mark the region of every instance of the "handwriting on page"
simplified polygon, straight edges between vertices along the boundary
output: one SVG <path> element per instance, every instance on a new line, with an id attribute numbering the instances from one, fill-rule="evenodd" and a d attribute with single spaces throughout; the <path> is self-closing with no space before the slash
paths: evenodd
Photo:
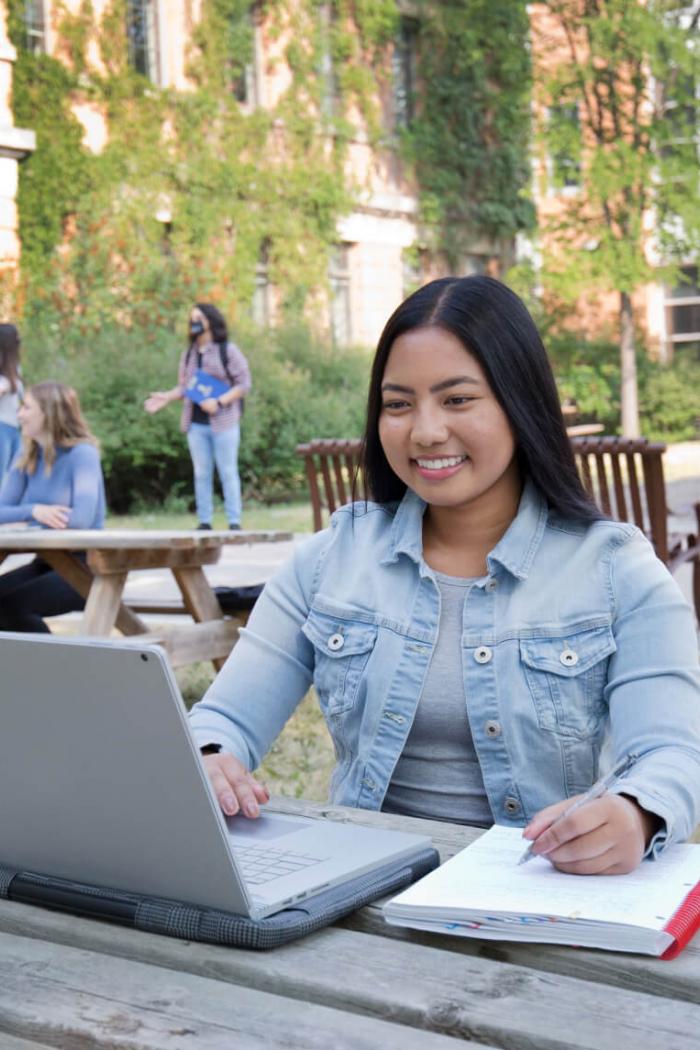
<path id="1" fill-rule="evenodd" d="M 545 859 L 536 856 L 528 865 L 517 865 L 524 846 L 520 829 L 495 826 L 470 847 L 450 860 L 427 879 L 408 890 L 403 896 L 407 903 L 439 908 L 441 912 L 454 908 L 474 910 L 502 918 L 505 911 L 513 922 L 530 923 L 549 919 L 552 914 L 573 919 L 583 915 L 592 922 L 636 924 L 661 929 L 687 891 L 700 877 L 697 854 L 691 847 L 676 847 L 672 857 L 643 862 L 634 872 L 621 876 L 579 876 L 560 873 Z"/>

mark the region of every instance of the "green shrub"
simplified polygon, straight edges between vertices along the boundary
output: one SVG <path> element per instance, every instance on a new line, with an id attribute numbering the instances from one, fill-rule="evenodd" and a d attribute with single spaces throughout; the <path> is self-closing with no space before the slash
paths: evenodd
<path id="1" fill-rule="evenodd" d="M 615 344 L 603 341 L 588 341 L 573 333 L 560 333 L 547 338 L 548 352 L 553 365 L 561 398 L 576 401 L 580 420 L 602 422 L 606 433 L 617 434 L 620 428 L 620 378 L 619 349 Z M 638 390 L 641 430 L 642 434 L 649 439 L 669 442 L 694 439 L 700 437 L 700 362 L 678 359 L 670 366 L 652 361 L 643 350 L 638 353 Z"/>
<path id="2" fill-rule="evenodd" d="M 642 431 L 645 437 L 666 442 L 696 439 L 700 437 L 700 362 L 677 360 L 670 367 L 646 362 L 640 374 L 639 393 L 640 411 L 642 419 Z"/>

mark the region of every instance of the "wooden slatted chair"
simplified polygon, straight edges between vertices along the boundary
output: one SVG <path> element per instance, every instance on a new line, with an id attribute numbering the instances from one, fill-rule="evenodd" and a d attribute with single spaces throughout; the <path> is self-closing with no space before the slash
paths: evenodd
<path id="1" fill-rule="evenodd" d="M 571 442 L 578 468 L 584 485 L 602 511 L 613 519 L 636 524 L 650 539 L 658 556 L 673 573 L 684 564 L 691 563 L 693 568 L 693 596 L 697 616 L 700 621 L 700 502 L 695 505 L 697 532 L 686 535 L 669 534 L 668 521 L 669 515 L 663 469 L 664 444 L 606 436 L 572 436 Z M 360 439 L 316 439 L 296 447 L 296 452 L 304 458 L 312 505 L 313 523 L 316 532 L 324 526 L 324 517 L 351 500 L 365 498 L 365 486 L 359 470 Z"/>
<path id="2" fill-rule="evenodd" d="M 312 508 L 314 531 L 324 528 L 324 511 L 330 516 L 335 510 L 354 499 L 365 499 L 365 489 L 363 480 L 359 475 L 359 460 L 361 444 L 360 439 L 315 439 L 296 446 L 296 453 L 304 458 Z"/>

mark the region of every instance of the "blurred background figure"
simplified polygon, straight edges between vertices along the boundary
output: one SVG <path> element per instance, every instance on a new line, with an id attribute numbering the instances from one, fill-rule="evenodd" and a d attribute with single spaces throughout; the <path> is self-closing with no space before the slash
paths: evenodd
<path id="1" fill-rule="evenodd" d="M 211 529 L 213 516 L 213 482 L 215 465 L 222 485 L 225 511 L 230 529 L 239 529 L 242 509 L 238 457 L 243 399 L 251 387 L 250 371 L 246 358 L 238 347 L 229 340 L 225 319 L 216 307 L 207 303 L 197 303 L 190 312 L 187 348 L 180 359 L 178 385 L 167 391 L 152 392 L 143 405 L 148 413 L 156 413 L 172 401 L 183 399 L 181 429 L 186 434 L 193 466 L 196 507 L 200 529 Z"/>
<path id="2" fill-rule="evenodd" d="M 22 523 L 50 529 L 97 529 L 103 527 L 105 512 L 105 490 L 97 443 L 82 414 L 76 391 L 58 382 L 42 382 L 28 388 L 18 412 L 23 447 L 0 489 L 0 523 Z M 42 559 L 37 557 L 28 564 L 0 575 L 0 630 L 49 633 L 43 617 L 84 609 L 84 599 Z M 85 553 L 77 555 L 85 561 Z"/>
<path id="3" fill-rule="evenodd" d="M 17 415 L 23 391 L 20 375 L 19 359 L 20 355 L 20 335 L 14 324 L 4 323 L 0 325 L 0 485 L 20 447 L 20 434 Z"/>

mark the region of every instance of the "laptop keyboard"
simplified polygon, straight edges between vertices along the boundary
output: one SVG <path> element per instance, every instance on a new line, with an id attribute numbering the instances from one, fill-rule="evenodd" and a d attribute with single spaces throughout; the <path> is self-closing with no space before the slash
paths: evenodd
<path id="1" fill-rule="evenodd" d="M 241 871 L 247 884 L 260 885 L 281 877 L 304 869 L 319 863 L 327 858 L 285 850 L 259 846 L 243 846 L 236 844 L 234 847 L 237 865 Z"/>

